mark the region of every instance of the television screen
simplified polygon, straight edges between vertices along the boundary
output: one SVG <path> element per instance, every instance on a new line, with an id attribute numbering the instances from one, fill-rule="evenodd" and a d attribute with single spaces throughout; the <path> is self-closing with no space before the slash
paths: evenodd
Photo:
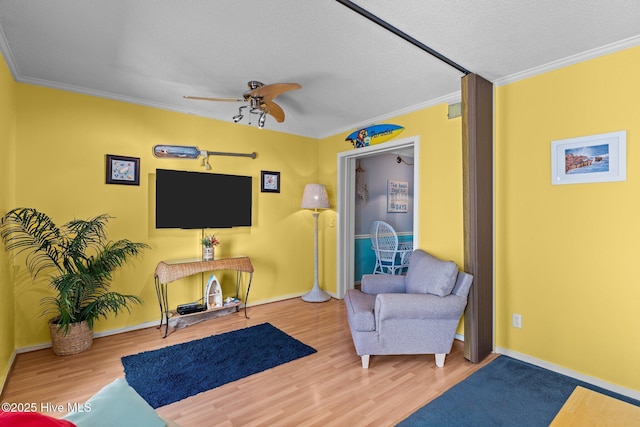
<path id="1" fill-rule="evenodd" d="M 181 228 L 185 229 L 228 228 L 238 226 L 250 226 L 252 214 L 252 177 L 248 176 L 230 175 L 160 169 L 156 169 L 156 228 Z"/>

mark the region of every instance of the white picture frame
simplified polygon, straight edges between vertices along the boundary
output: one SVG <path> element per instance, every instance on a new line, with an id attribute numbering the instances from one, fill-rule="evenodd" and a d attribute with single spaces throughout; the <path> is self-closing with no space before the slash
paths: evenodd
<path id="1" fill-rule="evenodd" d="M 408 212 L 409 199 L 408 190 L 409 183 L 406 181 L 401 181 L 387 180 L 387 213 L 404 213 Z"/>
<path id="2" fill-rule="evenodd" d="M 581 137 L 552 141 L 551 148 L 551 181 L 552 185 L 626 181 L 626 131 L 613 132 Z"/>

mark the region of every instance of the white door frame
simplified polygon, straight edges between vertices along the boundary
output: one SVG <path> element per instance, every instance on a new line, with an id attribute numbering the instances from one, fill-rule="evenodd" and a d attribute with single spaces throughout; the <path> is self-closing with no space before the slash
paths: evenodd
<path id="1" fill-rule="evenodd" d="M 381 154 L 407 148 L 414 148 L 414 187 L 413 192 L 414 196 L 413 211 L 413 245 L 417 248 L 419 226 L 419 189 L 420 185 L 419 174 L 420 142 L 419 135 L 398 140 L 338 153 L 337 166 L 338 171 L 337 196 L 337 267 L 336 296 L 342 300 L 347 290 L 354 288 L 354 254 L 355 220 L 354 216 L 355 204 L 355 173 L 357 159 Z"/>

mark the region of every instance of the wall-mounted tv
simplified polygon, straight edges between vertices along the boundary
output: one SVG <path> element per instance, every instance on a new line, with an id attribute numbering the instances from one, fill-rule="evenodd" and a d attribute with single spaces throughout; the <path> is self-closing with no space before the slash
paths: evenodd
<path id="1" fill-rule="evenodd" d="M 252 210 L 252 176 L 230 175 L 161 169 L 156 169 L 156 228 L 179 228 L 186 229 L 227 228 L 241 226 L 251 226 Z"/>

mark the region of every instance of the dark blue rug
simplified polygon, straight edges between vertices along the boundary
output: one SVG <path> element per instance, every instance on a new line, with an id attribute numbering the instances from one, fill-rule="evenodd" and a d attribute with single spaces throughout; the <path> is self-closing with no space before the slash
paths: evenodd
<path id="1" fill-rule="evenodd" d="M 268 323 L 163 348 L 124 357 L 121 360 L 124 367 L 126 380 L 154 409 L 222 385 L 294 360 L 315 353 L 315 349 L 295 339 Z"/>
<path id="2" fill-rule="evenodd" d="M 505 356 L 501 356 L 496 359 L 444 393 L 440 396 L 420 409 L 397 425 L 402 427 L 423 426 L 471 426 L 475 427 L 492 426 L 548 426 L 554 418 L 570 395 L 578 385 L 638 406 L 640 402 L 635 400 L 560 374 Z"/>

